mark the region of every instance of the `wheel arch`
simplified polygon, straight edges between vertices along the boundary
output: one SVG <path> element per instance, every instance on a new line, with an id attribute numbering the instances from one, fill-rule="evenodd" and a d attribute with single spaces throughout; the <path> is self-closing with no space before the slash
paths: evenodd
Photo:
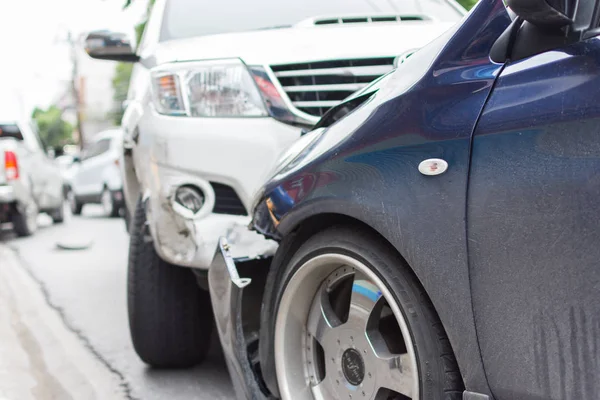
<path id="1" fill-rule="evenodd" d="M 275 229 L 281 238 L 280 248 L 274 258 L 270 268 L 282 268 L 302 245 L 313 235 L 334 225 L 349 225 L 368 231 L 379 239 L 400 257 L 419 283 L 436 311 L 448 336 L 457 360 L 466 389 L 491 395 L 483 369 L 472 310 L 471 295 L 468 275 L 467 271 L 455 272 L 460 276 L 454 283 L 460 282 L 460 287 L 453 287 L 453 282 L 447 282 L 449 286 L 439 287 L 433 284 L 437 279 L 429 279 L 432 274 L 437 274 L 438 268 L 431 271 L 419 264 L 419 259 L 409 260 L 406 253 L 413 244 L 408 236 L 410 232 L 399 228 L 395 222 L 385 222 L 381 215 L 375 216 L 364 206 L 331 199 L 324 199 L 317 201 L 298 205 L 282 217 Z M 271 390 L 276 383 L 266 377 L 265 382 Z M 461 314 L 460 318 L 455 317 L 457 312 Z M 267 354 L 261 353 L 261 360 Z"/>

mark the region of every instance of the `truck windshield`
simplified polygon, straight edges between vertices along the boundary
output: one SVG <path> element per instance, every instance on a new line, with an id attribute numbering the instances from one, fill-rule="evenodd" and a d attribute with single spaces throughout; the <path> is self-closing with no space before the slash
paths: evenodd
<path id="1" fill-rule="evenodd" d="M 290 26 L 308 18 L 319 17 L 375 16 L 383 14 L 392 15 L 421 15 L 448 22 L 458 21 L 463 15 L 463 10 L 457 5 L 446 0 L 217 0 L 167 0 L 160 40 L 162 41 L 214 34 Z"/>

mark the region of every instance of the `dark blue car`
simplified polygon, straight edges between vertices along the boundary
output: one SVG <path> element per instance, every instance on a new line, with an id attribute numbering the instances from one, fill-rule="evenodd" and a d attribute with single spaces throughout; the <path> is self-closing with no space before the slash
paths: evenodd
<path id="1" fill-rule="evenodd" d="M 258 350 L 251 354 L 253 369 L 244 371 L 244 360 L 235 365 L 235 349 L 224 347 L 240 394 L 256 383 L 258 395 L 289 400 L 319 399 L 528 400 L 565 399 L 600 400 L 600 35 L 599 1 L 508 0 L 509 11 L 501 0 L 482 0 L 460 24 L 410 58 L 396 70 L 327 114 L 318 126 L 295 144 L 257 198 L 252 228 L 281 243 L 269 266 L 260 316 Z M 233 276 L 239 289 L 248 283 Z M 255 381 L 242 375 L 253 370 Z"/>

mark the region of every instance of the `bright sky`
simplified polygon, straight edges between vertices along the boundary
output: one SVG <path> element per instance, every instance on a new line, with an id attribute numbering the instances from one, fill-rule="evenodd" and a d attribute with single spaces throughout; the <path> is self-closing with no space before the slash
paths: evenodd
<path id="1" fill-rule="evenodd" d="M 133 34 L 133 26 L 140 21 L 145 13 L 146 0 L 134 0 L 131 7 L 123 11 L 124 0 L 0 0 L 0 52 L 2 60 L 0 64 L 0 86 L 5 93 L 7 88 L 14 87 L 21 92 L 25 106 L 29 108 L 38 105 L 45 107 L 58 95 L 65 86 L 70 74 L 71 66 L 68 46 L 63 43 L 69 29 L 77 37 L 88 30 L 107 29 Z"/>

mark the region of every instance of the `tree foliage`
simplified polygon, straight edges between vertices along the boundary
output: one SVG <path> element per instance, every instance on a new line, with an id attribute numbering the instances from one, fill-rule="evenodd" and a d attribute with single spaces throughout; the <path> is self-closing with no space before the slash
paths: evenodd
<path id="1" fill-rule="evenodd" d="M 114 111 L 111 116 L 115 124 L 120 125 L 123 115 L 124 109 L 122 105 L 127 98 L 130 80 L 133 67 L 133 63 L 117 63 L 114 76 L 112 80 L 113 91 L 113 100 L 116 106 Z M 147 22 L 147 18 L 142 22 L 135 26 L 136 39 L 136 43 L 140 43 L 143 32 Z M 148 5 L 148 15 L 155 1 L 153 0 L 149 0 Z M 130 7 L 132 0 L 126 0 L 124 8 Z"/>
<path id="2" fill-rule="evenodd" d="M 465 9 L 469 10 L 476 4 L 478 0 L 457 0 L 459 4 L 461 4 Z"/>
<path id="3" fill-rule="evenodd" d="M 45 145 L 56 149 L 61 148 L 65 145 L 73 143 L 73 126 L 62 118 L 62 112 L 57 106 L 52 106 L 45 110 L 37 108 L 33 111 L 32 116 L 38 127 L 41 140 Z"/>

